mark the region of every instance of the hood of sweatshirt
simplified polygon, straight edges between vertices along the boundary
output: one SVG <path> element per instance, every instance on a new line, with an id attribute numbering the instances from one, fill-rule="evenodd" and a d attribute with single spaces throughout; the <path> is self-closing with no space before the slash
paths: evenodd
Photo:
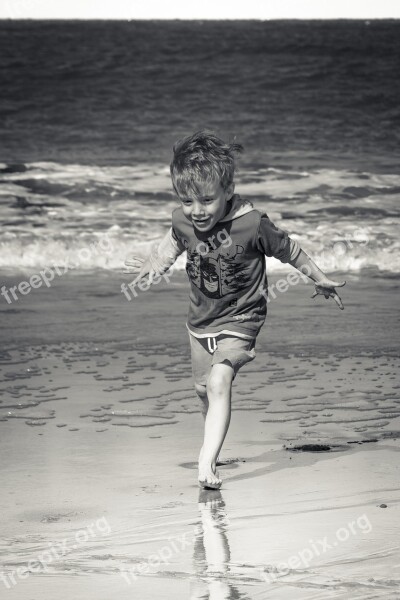
<path id="1" fill-rule="evenodd" d="M 231 209 L 229 212 L 220 222 L 224 222 L 233 220 L 244 215 L 253 210 L 255 210 L 251 202 L 242 198 L 236 193 L 232 198 L 230 202 L 232 203 Z"/>

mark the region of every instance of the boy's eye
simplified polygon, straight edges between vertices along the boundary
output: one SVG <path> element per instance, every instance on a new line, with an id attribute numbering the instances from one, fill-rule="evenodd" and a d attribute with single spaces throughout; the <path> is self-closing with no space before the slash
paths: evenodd
<path id="1" fill-rule="evenodd" d="M 207 204 L 211 203 L 213 200 L 212 198 L 207 198 L 202 201 L 206 204 Z"/>

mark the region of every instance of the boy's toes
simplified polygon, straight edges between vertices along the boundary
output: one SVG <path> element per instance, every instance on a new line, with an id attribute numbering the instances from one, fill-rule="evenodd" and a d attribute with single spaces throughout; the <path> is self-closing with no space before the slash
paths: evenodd
<path id="1" fill-rule="evenodd" d="M 222 481 L 219 477 L 217 472 L 213 473 L 211 469 L 204 472 L 200 472 L 198 478 L 200 486 L 206 489 L 218 489 L 222 486 Z"/>
<path id="2" fill-rule="evenodd" d="M 207 490 L 217 490 L 221 488 L 222 482 L 221 480 L 219 481 L 212 482 L 204 481 L 199 480 L 199 484 L 203 489 Z"/>

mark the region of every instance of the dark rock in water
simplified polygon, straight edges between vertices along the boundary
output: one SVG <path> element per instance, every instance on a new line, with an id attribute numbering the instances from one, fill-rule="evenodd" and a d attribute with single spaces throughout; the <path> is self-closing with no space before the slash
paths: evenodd
<path id="1" fill-rule="evenodd" d="M 302 444 L 304 445 L 294 446 L 287 449 L 291 451 L 304 452 L 324 452 L 331 451 L 331 446 L 322 444 Z"/>
<path id="2" fill-rule="evenodd" d="M 387 505 L 383 503 L 380 505 L 380 508 L 387 508 Z"/>
<path id="3" fill-rule="evenodd" d="M 346 446 L 338 445 L 316 444 L 303 444 L 299 445 L 290 447 L 285 447 L 286 450 L 294 452 L 330 452 L 345 450 L 348 448 Z"/>
<path id="4" fill-rule="evenodd" d="M 18 173 L 22 173 L 28 171 L 28 169 L 25 164 L 21 164 L 15 163 L 17 164 L 11 164 L 4 168 L 0 168 L 0 173 L 7 174 Z"/>
<path id="5" fill-rule="evenodd" d="M 374 439 L 362 440 L 348 441 L 347 444 L 360 444 L 358 445 L 369 443 L 373 443 L 378 441 L 375 437 Z"/>

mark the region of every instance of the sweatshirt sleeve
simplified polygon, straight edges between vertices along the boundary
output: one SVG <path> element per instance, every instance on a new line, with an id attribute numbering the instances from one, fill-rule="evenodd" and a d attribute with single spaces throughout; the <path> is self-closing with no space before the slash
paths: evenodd
<path id="1" fill-rule="evenodd" d="M 175 236 L 172 228 L 170 228 L 167 233 L 161 241 L 153 245 L 153 247 L 149 259 L 152 269 L 156 274 L 160 275 L 164 273 L 174 264 L 178 257 L 185 249 L 184 247 Z"/>
<path id="2" fill-rule="evenodd" d="M 296 241 L 291 239 L 286 232 L 279 228 L 269 219 L 267 215 L 263 214 L 260 220 L 260 223 L 257 234 L 257 246 L 259 250 L 269 257 L 274 257 L 284 263 L 294 260 L 298 255 L 300 251 L 300 247 Z"/>

